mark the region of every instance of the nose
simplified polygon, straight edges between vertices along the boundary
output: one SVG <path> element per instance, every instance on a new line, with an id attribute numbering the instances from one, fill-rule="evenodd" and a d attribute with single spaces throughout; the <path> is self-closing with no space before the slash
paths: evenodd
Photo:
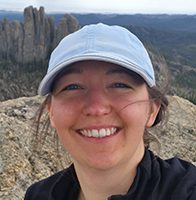
<path id="1" fill-rule="evenodd" d="M 85 98 L 85 104 L 83 108 L 83 114 L 87 116 L 103 116 L 109 114 L 111 112 L 112 108 L 110 100 L 108 99 L 106 93 L 105 95 L 104 91 L 96 90 L 92 90 L 94 91 L 88 91 Z"/>

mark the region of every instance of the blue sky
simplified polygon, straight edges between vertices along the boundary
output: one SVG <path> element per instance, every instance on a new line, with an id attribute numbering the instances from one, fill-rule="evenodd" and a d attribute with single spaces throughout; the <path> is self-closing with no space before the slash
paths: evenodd
<path id="1" fill-rule="evenodd" d="M 40 6 L 44 6 L 46 12 L 98 12 L 121 13 L 128 13 L 132 14 L 139 13 L 158 13 L 181 14 L 196 14 L 196 0 L 51 0 L 0 0 L 0 10 L 8 10 L 23 11 L 26 6 L 32 5 L 35 7 L 39 8 Z"/>

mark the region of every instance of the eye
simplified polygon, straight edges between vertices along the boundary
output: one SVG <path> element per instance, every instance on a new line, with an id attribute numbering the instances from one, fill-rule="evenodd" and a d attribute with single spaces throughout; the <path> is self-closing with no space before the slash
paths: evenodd
<path id="1" fill-rule="evenodd" d="M 128 88 L 126 89 L 131 88 L 133 88 L 131 86 L 125 83 L 119 82 L 115 82 L 117 83 L 112 83 L 110 86 L 110 88 L 126 88 L 124 89 Z"/>
<path id="2" fill-rule="evenodd" d="M 61 90 L 64 91 L 69 91 L 74 90 L 83 89 L 83 87 L 82 87 L 78 84 L 70 84 L 66 86 Z"/>

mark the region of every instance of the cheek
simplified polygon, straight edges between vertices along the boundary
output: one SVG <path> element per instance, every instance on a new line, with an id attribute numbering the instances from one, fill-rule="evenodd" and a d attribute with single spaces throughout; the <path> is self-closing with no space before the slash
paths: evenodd
<path id="1" fill-rule="evenodd" d="M 56 131 L 56 132 L 61 143 L 63 144 L 64 148 L 68 150 L 69 149 L 69 145 L 68 141 L 72 140 L 71 139 L 71 135 L 70 133 L 72 132 L 76 119 L 76 114 L 73 107 L 72 106 L 68 104 L 64 104 L 54 101 L 51 106 L 50 113 L 50 118 L 51 124 Z"/>
<path id="2" fill-rule="evenodd" d="M 126 121 L 127 126 L 129 126 L 133 128 L 142 128 L 140 129 L 144 130 L 149 117 L 149 106 L 147 106 L 147 103 L 143 103 L 145 102 L 141 103 L 135 103 L 129 104 L 124 106 L 124 108 L 120 110 L 119 114 L 123 119 L 125 123 Z"/>
<path id="3" fill-rule="evenodd" d="M 52 125 L 57 131 L 63 129 L 67 129 L 74 125 L 73 124 L 75 119 L 78 114 L 78 112 L 76 112 L 78 108 L 77 109 L 77 104 L 70 103 L 68 102 L 58 101 L 54 100 L 51 104 L 51 107 L 49 112 L 50 116 L 51 123 Z"/>

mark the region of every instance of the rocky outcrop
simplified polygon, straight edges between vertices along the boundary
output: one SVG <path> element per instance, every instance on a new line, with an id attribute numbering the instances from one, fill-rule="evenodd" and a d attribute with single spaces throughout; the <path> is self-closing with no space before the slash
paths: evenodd
<path id="1" fill-rule="evenodd" d="M 60 21 L 56 29 L 55 33 L 54 42 L 53 41 L 54 45 L 52 46 L 56 46 L 65 35 L 65 33 L 71 33 L 77 30 L 78 28 L 78 23 L 72 23 L 76 20 L 75 19 L 72 15 L 66 14 L 65 14 L 63 18 Z"/>
<path id="2" fill-rule="evenodd" d="M 180 158 L 190 161 L 196 165 L 196 109 L 196 105 L 185 99 L 181 98 L 177 96 L 169 97 L 170 104 L 168 110 L 168 114 L 165 121 L 162 126 L 158 126 L 154 129 L 152 129 L 153 134 L 160 140 L 161 147 L 158 151 L 154 148 L 155 151 L 157 151 L 157 154 L 160 154 L 162 158 L 168 158 L 173 156 L 177 156 Z M 151 147 L 153 149 L 153 143 Z"/>
<path id="3" fill-rule="evenodd" d="M 23 62 L 25 63 L 33 59 L 33 61 L 39 61 L 46 57 L 48 54 L 53 40 L 54 30 L 54 26 L 53 22 L 51 18 L 45 16 L 44 10 L 42 6 L 39 10 L 39 11 L 35 8 L 29 7 L 24 10 L 24 26 L 23 55 L 22 53 Z"/>
<path id="4" fill-rule="evenodd" d="M 24 22 L 14 21 L 9 21 L 5 19 L 2 21 L 0 21 L 0 47 L 1 45 L 0 54 L 0 60 L 11 61 L 17 63 L 27 64 L 28 63 L 36 63 L 45 61 L 48 57 L 53 48 L 56 47 L 57 43 L 65 36 L 72 32 L 76 31 L 79 27 L 78 21 L 74 17 L 69 15 L 65 15 L 60 24 L 56 28 L 54 23 L 53 18 L 46 15 L 43 6 L 38 10 L 31 6 L 24 9 Z"/>
<path id="5" fill-rule="evenodd" d="M 39 154 L 35 151 L 33 151 L 32 142 L 34 136 L 32 132 L 32 121 L 38 107 L 43 98 L 36 96 L 34 97 L 28 97 L 5 101 L 0 103 L 0 185 L 0 200 L 22 200 L 27 187 L 35 181 L 47 176 L 67 166 L 71 160 L 68 154 L 64 151 L 60 150 L 62 156 L 63 154 L 63 162 L 59 162 L 59 155 L 56 150 L 56 146 L 53 141 L 55 135 L 50 135 L 44 140 L 46 141 L 41 151 L 41 146 L 36 146 L 37 150 L 43 153 Z M 151 148 L 155 150 L 161 157 L 166 158 L 176 155 L 191 162 L 196 162 L 196 155 L 195 151 L 196 147 L 196 105 L 195 105 L 184 99 L 175 96 L 169 98 L 170 102 L 169 111 L 169 117 L 167 123 L 161 127 L 151 130 L 159 139 L 162 146 L 160 151 L 157 150 L 155 145 L 152 143 Z"/>

